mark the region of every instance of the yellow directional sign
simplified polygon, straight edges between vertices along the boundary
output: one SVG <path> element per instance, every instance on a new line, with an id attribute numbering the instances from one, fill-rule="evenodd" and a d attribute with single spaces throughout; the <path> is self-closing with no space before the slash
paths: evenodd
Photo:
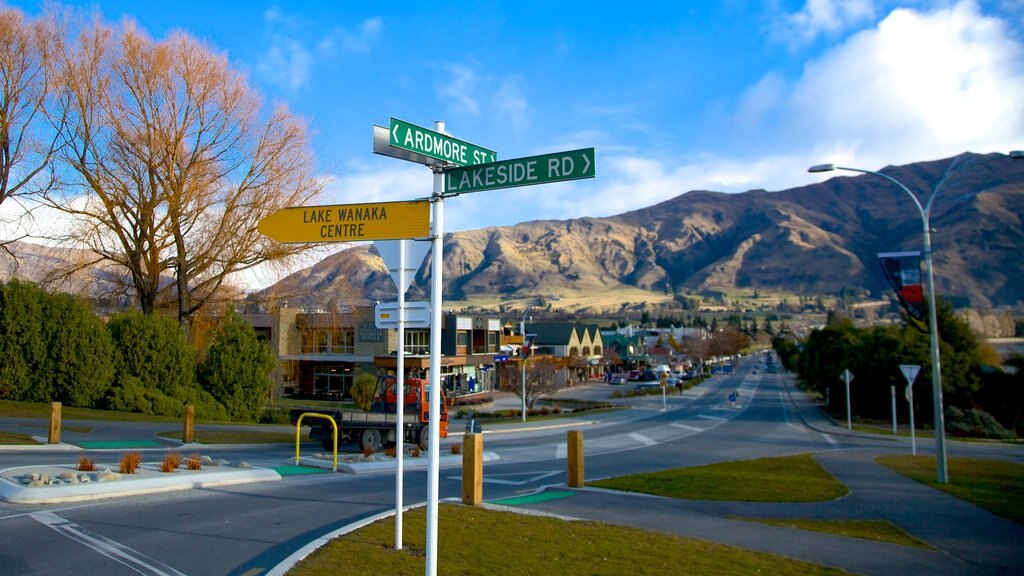
<path id="1" fill-rule="evenodd" d="M 429 236 L 429 200 L 389 202 L 285 208 L 266 217 L 258 223 L 258 231 L 275 240 L 285 243 L 340 242 L 372 240 L 425 239 Z"/>

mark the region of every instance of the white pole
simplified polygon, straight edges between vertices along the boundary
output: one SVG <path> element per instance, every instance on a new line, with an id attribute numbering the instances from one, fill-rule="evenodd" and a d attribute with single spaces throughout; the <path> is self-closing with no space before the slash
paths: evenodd
<path id="1" fill-rule="evenodd" d="M 397 374 L 395 388 L 395 394 L 397 402 L 396 411 L 396 447 L 395 538 L 395 550 L 401 550 L 403 546 L 403 530 L 402 521 L 403 499 L 404 421 L 405 378 L 404 373 L 405 301 L 406 239 L 399 241 L 399 254 L 398 307 L 399 311 L 398 320 L 398 348 L 396 358 L 396 368 Z"/>
<path id="2" fill-rule="evenodd" d="M 845 383 L 846 401 L 847 422 L 848 426 L 848 430 L 852 430 L 851 402 L 850 401 L 850 374 L 847 369 L 843 374 L 843 379 Z"/>
<path id="3" fill-rule="evenodd" d="M 429 444 L 426 544 L 426 576 L 437 576 L 437 545 L 439 482 L 439 441 L 441 370 L 442 286 L 444 174 L 435 170 L 432 201 L 433 205 L 433 230 L 432 247 L 430 353 L 429 404 L 429 418 L 428 422 Z M 443 134 L 445 126 L 444 121 L 436 121 L 435 131 Z"/>
<path id="4" fill-rule="evenodd" d="M 893 384 L 890 388 L 891 388 L 892 419 L 892 429 L 893 435 L 897 435 L 897 423 L 896 400 L 896 389 Z"/>
<path id="5" fill-rule="evenodd" d="M 916 455 L 916 441 L 914 417 L 914 411 L 913 391 L 912 384 L 908 384 L 907 390 L 907 394 L 910 410 L 910 425 L 912 444 L 912 455 Z"/>
<path id="6" fill-rule="evenodd" d="M 522 341 L 520 352 L 521 376 L 521 419 L 524 423 L 526 420 L 526 357 L 527 351 L 526 353 L 525 322 L 527 311 L 524 311 L 524 315 L 520 324 Z"/>

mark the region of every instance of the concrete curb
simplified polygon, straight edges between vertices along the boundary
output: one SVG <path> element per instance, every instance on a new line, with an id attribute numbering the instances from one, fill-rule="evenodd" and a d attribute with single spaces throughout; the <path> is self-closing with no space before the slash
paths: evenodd
<path id="1" fill-rule="evenodd" d="M 20 485 L 5 478 L 0 478 L 0 501 L 23 504 L 53 504 L 185 490 L 200 488 L 280 480 L 281 476 L 275 470 L 260 468 L 180 471 L 155 477 L 135 478 L 125 474 L 121 479 L 107 482 L 92 482 L 84 484 L 67 484 L 58 486 L 30 487 Z M 38 465 L 6 469 L 2 472 L 21 469 L 28 471 L 44 468 Z"/>
<path id="2" fill-rule="evenodd" d="M 357 474 L 371 473 L 396 470 L 396 461 L 390 458 L 386 460 L 359 462 L 345 462 L 339 461 L 337 471 L 342 473 Z M 310 457 L 300 457 L 298 465 L 329 470 L 333 468 L 333 461 Z M 403 461 L 403 470 L 410 470 L 426 469 L 429 465 L 429 457 L 412 458 L 407 456 Z M 439 457 L 439 467 L 446 468 L 461 466 L 463 461 L 463 455 L 451 455 Z M 493 452 L 485 451 L 483 455 L 483 462 L 500 460 L 499 456 Z M 287 464 L 294 465 L 294 459 L 289 459 Z"/>

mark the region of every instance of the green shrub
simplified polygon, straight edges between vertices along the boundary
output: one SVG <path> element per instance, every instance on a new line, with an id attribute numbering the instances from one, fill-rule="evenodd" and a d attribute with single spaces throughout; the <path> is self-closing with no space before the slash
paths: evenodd
<path id="1" fill-rule="evenodd" d="M 988 413 L 980 409 L 973 409 L 962 410 L 952 406 L 945 407 L 946 429 L 951 435 L 992 439 L 1014 439 L 1017 435 L 1002 426 Z"/>
<path id="2" fill-rule="evenodd" d="M 107 397 L 107 408 L 114 410 L 128 412 L 136 412 L 146 414 L 153 414 L 152 402 L 146 397 L 146 392 L 141 381 L 133 376 L 127 376 L 122 378 L 118 384 L 112 387 Z"/>
<path id="3" fill-rule="evenodd" d="M 277 407 L 266 407 L 259 418 L 259 423 L 270 424 L 281 424 L 286 425 L 290 424 L 290 413 L 288 409 Z"/>
<path id="4" fill-rule="evenodd" d="M 371 374 L 363 372 L 357 375 L 354 380 L 350 391 L 350 395 L 357 406 L 364 412 L 368 412 L 372 405 L 377 389 L 377 378 Z"/>
<path id="5" fill-rule="evenodd" d="M 112 316 L 108 326 L 116 352 L 117 381 L 123 381 L 127 375 L 139 379 L 146 390 L 158 390 L 169 397 L 182 398 L 187 390 L 195 387 L 195 355 L 181 327 L 172 319 L 156 315 L 144 315 L 136 310 Z"/>

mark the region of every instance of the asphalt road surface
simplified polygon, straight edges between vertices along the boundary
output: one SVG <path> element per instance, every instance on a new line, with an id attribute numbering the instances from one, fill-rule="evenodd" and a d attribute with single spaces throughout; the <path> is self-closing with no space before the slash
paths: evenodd
<path id="1" fill-rule="evenodd" d="M 876 453 L 910 453 L 909 440 L 850 433 L 826 419 L 794 389 L 786 375 L 753 371 L 754 360 L 746 358 L 734 374 L 717 376 L 685 394 L 629 399 L 627 409 L 569 419 L 487 426 L 483 449 L 500 457 L 484 465 L 484 498 L 490 500 L 534 494 L 552 486 L 564 490 L 566 478 L 566 430 L 578 429 L 584 432 L 585 472 L 588 479 L 733 460 L 813 452 L 820 463 L 854 487 L 851 496 L 832 503 L 809 505 L 753 505 L 609 497 L 583 490 L 533 508 L 705 538 L 788 555 L 868 574 L 995 574 L 1016 572 L 1024 562 L 1021 527 L 913 482 L 902 480 L 872 464 Z M 77 504 L 37 506 L 0 503 L 0 572 L 11 574 L 54 574 L 253 575 L 265 573 L 311 540 L 353 522 L 394 508 L 394 471 L 353 475 L 336 473 L 288 476 L 277 482 L 128 497 Z M 730 514 L 751 515 L 759 515 L 824 517 L 883 516 L 939 548 L 940 552 L 917 552 L 899 547 L 729 520 Z M 270 467 L 285 465 L 294 454 L 292 446 L 252 446 L 203 449 L 203 454 Z M 89 438 L 148 438 L 175 425 L 89 423 L 98 427 Z M 994 457 L 1023 462 L 1024 448 L 950 442 L 950 454 Z M 74 461 L 76 453 L 0 452 L 0 467 Z M 426 471 L 406 471 L 404 503 L 422 502 L 426 496 Z M 440 497 L 458 497 L 461 492 L 461 470 L 441 468 Z M 606 398 L 616 387 L 601 383 L 565 391 L 561 395 Z M 36 422 L 0 420 L 0 429 L 40 425 Z M 918 439 L 919 452 L 928 453 L 932 443 Z M 905 499 L 881 491 L 897 485 Z M 151 459 L 158 459 L 165 448 L 155 448 Z M 456 436 L 441 445 L 462 441 Z"/>

